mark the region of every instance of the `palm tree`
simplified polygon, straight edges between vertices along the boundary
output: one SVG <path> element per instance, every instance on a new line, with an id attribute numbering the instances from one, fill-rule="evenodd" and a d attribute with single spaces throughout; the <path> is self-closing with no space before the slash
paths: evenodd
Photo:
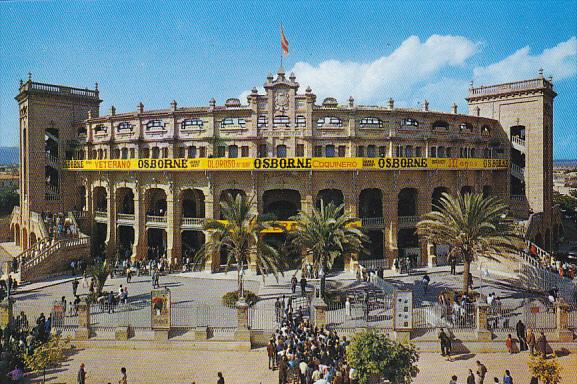
<path id="1" fill-rule="evenodd" d="M 108 277 L 110 273 L 110 268 L 106 260 L 103 262 L 96 262 L 92 264 L 87 267 L 87 275 L 92 277 L 95 287 L 95 299 L 101 296 L 105 284 Z"/>
<path id="2" fill-rule="evenodd" d="M 321 200 L 320 208 L 314 207 L 311 214 L 301 212 L 289 219 L 296 221 L 294 231 L 289 234 L 290 244 L 299 250 L 302 258 L 301 263 L 305 262 L 307 256 L 312 258 L 314 272 L 322 268 L 324 272 L 331 268 L 337 258 L 346 254 L 361 253 L 367 252 L 368 237 L 352 224 L 355 219 L 343 213 L 345 204 L 337 205 L 331 202 L 327 205 Z M 324 295 L 324 281 L 321 281 L 321 295 Z"/>
<path id="3" fill-rule="evenodd" d="M 438 204 L 434 206 L 435 210 L 424 215 L 422 220 L 417 224 L 417 232 L 420 237 L 432 243 L 439 244 L 446 244 L 450 246 L 449 257 L 461 257 L 464 263 L 464 271 L 463 292 L 468 295 L 470 265 L 477 257 L 483 257 L 495 259 L 498 254 L 506 255 L 519 249 L 519 234 L 512 220 L 507 215 L 509 206 L 498 197 L 485 197 L 481 194 L 466 194 L 455 197 L 443 192 Z"/>
<path id="4" fill-rule="evenodd" d="M 253 204 L 252 200 L 248 200 L 244 195 L 239 194 L 234 198 L 229 193 L 220 204 L 223 221 L 208 219 L 203 228 L 209 232 L 209 239 L 197 252 L 195 256 L 195 263 L 200 266 L 215 255 L 225 252 L 227 257 L 226 272 L 235 264 L 237 265 L 237 278 L 239 297 L 244 298 L 243 280 L 244 270 L 253 256 L 257 271 L 263 274 L 272 273 L 276 278 L 283 273 L 284 262 L 277 250 L 262 239 L 261 231 L 272 228 L 280 228 L 280 226 L 274 223 L 270 215 L 258 215 L 251 212 Z"/>

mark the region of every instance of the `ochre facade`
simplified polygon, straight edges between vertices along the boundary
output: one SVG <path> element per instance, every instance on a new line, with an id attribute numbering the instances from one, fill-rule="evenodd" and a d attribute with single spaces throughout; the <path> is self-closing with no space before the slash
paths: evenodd
<path id="1" fill-rule="evenodd" d="M 421 264 L 442 263 L 443 246 L 428 245 L 416 237 L 414 229 L 419 216 L 429 211 L 442 192 L 457 193 L 475 192 L 498 195 L 511 201 L 512 211 L 523 221 L 541 215 L 533 237 L 546 249 L 551 248 L 556 224 L 552 218 L 552 118 L 554 92 L 550 81 L 541 77 L 516 83 L 469 89 L 469 114 L 460 114 L 454 104 L 449 113 L 431 111 L 426 100 L 422 109 L 396 108 L 391 98 L 385 107 L 357 105 L 352 97 L 343 106 L 331 97 L 319 103 L 310 87 L 301 93 L 294 74 L 287 77 L 282 69 L 275 76 L 268 74 L 262 95 L 254 88 L 247 98 L 247 105 L 233 98 L 218 106 L 214 98 L 202 107 L 181 107 L 174 101 L 164 110 L 146 110 L 141 102 L 133 113 L 117 113 L 113 106 L 107 116 L 100 116 L 99 90 L 78 89 L 29 81 L 21 83 L 17 99 L 20 112 L 21 202 L 12 219 L 13 238 L 24 249 L 45 235 L 39 212 L 74 212 L 83 231 L 91 236 L 93 254 L 128 255 L 132 258 L 145 258 L 159 249 L 174 263 L 180 263 L 185 254 L 198 248 L 206 238 L 202 228 L 205 218 L 220 218 L 219 203 L 227 193 L 242 193 L 254 199 L 257 212 L 273 213 L 283 221 L 299 210 L 308 211 L 321 200 L 343 203 L 348 214 L 358 217 L 371 240 L 370 258 L 389 268 L 397 257 L 411 255 Z M 106 170 L 86 171 L 67 169 L 68 160 L 234 158 L 407 158 L 502 159 L 511 167 L 473 169 L 295 170 L 204 170 L 179 172 L 168 169 L 139 171 Z M 222 261 L 215 258 L 208 267 L 215 271 Z M 271 241 L 283 242 L 282 235 L 271 235 Z"/>

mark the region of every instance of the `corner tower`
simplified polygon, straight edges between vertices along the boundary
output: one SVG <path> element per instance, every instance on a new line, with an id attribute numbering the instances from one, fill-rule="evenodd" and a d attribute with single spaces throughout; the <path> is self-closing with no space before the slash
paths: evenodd
<path id="1" fill-rule="evenodd" d="M 91 116 L 98 116 L 100 102 L 98 88 L 90 90 L 33 82 L 30 74 L 27 82 L 20 81 L 19 94 L 15 97 L 19 105 L 20 155 L 20 202 L 22 226 L 30 222 L 31 213 L 46 211 L 54 212 L 71 210 L 78 202 L 74 200 L 76 184 L 74 174 L 61 170 L 62 161 L 72 157 L 73 152 L 79 150 L 78 143 L 79 133 L 77 124 Z"/>
<path id="2" fill-rule="evenodd" d="M 551 235 L 552 218 L 553 170 L 553 104 L 556 94 L 553 89 L 552 78 L 545 79 L 541 68 L 538 78 L 522 81 L 475 88 L 470 87 L 468 99 L 469 113 L 476 116 L 488 117 L 498 120 L 510 139 L 511 145 L 510 162 L 511 208 L 520 219 L 527 219 L 534 213 L 541 216 L 539 227 L 530 237 L 539 245 L 550 251 L 552 242 Z"/>

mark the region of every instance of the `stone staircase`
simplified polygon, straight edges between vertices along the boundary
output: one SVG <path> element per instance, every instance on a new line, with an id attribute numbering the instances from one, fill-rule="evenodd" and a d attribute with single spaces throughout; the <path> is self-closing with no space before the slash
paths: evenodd
<path id="1" fill-rule="evenodd" d="M 19 271 L 17 274 L 21 282 L 33 282 L 41 280 L 47 277 L 62 274 L 68 269 L 71 262 L 75 260 L 89 260 L 90 256 L 90 237 L 78 231 L 78 235 L 74 237 L 65 237 L 58 239 L 44 237 L 28 248 L 16 256 L 19 262 Z M 77 228 L 79 227 L 72 212 L 67 214 Z"/>

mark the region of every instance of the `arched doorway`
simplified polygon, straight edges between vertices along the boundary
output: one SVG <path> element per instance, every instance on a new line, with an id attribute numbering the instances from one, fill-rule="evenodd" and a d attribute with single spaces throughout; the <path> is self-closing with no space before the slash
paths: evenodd
<path id="1" fill-rule="evenodd" d="M 398 231 L 397 241 L 399 253 L 399 258 L 404 259 L 408 258 L 410 260 L 413 267 L 417 265 L 419 259 L 420 253 L 419 241 L 417 233 L 415 228 L 403 228 Z"/>
<path id="2" fill-rule="evenodd" d="M 186 230 L 181 232 L 182 251 L 182 255 L 181 255 L 183 263 L 186 261 L 186 258 L 189 258 L 192 264 L 197 251 L 204 245 L 205 241 L 205 234 L 201 231 Z M 203 266 L 199 266 L 200 269 Z"/>
<path id="3" fill-rule="evenodd" d="M 167 247 L 167 234 L 165 229 L 157 228 L 147 228 L 147 246 L 148 244 L 147 254 L 149 259 L 158 259 L 163 257 L 166 255 Z"/>
<path id="4" fill-rule="evenodd" d="M 273 215 L 276 220 L 287 220 L 291 217 L 297 215 L 301 208 L 301 195 L 297 190 L 287 189 L 276 189 L 265 191 L 262 196 L 263 201 L 262 205 L 263 213 Z"/>
<path id="5" fill-rule="evenodd" d="M 369 230 L 364 233 L 369 237 L 370 243 L 368 247 L 368 254 L 362 252 L 359 256 L 359 260 L 382 260 L 384 257 L 384 238 L 382 230 Z"/>
<path id="6" fill-rule="evenodd" d="M 187 218 L 201 218 L 205 217 L 205 199 L 204 194 L 201 190 L 195 189 L 186 189 L 181 192 L 182 210 L 182 217 Z"/>
<path id="7" fill-rule="evenodd" d="M 99 186 L 94 188 L 93 193 L 94 206 L 94 210 L 98 212 L 107 212 L 107 208 L 108 200 L 106 188 Z"/>
<path id="8" fill-rule="evenodd" d="M 246 194 L 245 191 L 238 189 L 227 189 L 222 191 L 220 195 L 219 202 L 221 203 L 225 201 L 228 197 L 230 194 L 230 197 L 234 200 L 239 195 L 241 195 L 246 198 Z M 220 204 L 219 205 L 218 207 L 219 211 L 219 216 L 218 214 L 219 219 L 223 220 L 225 218 L 224 217 L 220 209 Z"/>
<path id="9" fill-rule="evenodd" d="M 128 259 L 129 261 L 132 254 L 132 248 L 134 243 L 135 237 L 135 231 L 133 227 L 124 225 L 119 225 L 117 232 L 117 243 L 119 255 L 119 259 Z"/>
<path id="10" fill-rule="evenodd" d="M 121 214 L 135 214 L 134 201 L 134 193 L 132 189 L 125 187 L 121 187 L 123 188 L 118 188 L 116 193 L 117 199 L 117 212 Z"/>
<path id="11" fill-rule="evenodd" d="M 37 241 L 37 237 L 35 233 L 33 232 L 31 232 L 30 235 L 30 246 L 33 246 Z"/>
<path id="12" fill-rule="evenodd" d="M 27 249 L 28 247 L 28 233 L 27 228 L 24 227 L 22 230 L 22 247 L 23 249 Z"/>
<path id="13" fill-rule="evenodd" d="M 167 198 L 166 193 L 163 189 L 159 188 L 152 188 L 147 190 L 145 195 L 146 207 L 146 214 L 149 216 L 157 216 L 159 217 L 166 216 L 167 204 Z"/>
<path id="14" fill-rule="evenodd" d="M 18 224 L 15 224 L 14 229 L 14 237 L 15 245 L 20 246 L 21 244 L 20 227 Z"/>
<path id="15" fill-rule="evenodd" d="M 466 194 L 470 194 L 474 193 L 474 190 L 472 186 L 463 186 L 460 191 L 461 196 L 464 196 Z"/>
<path id="16" fill-rule="evenodd" d="M 105 258 L 107 230 L 107 224 L 103 223 L 96 223 L 94 233 L 92 237 L 92 241 L 93 257 L 98 258 Z"/>
<path id="17" fill-rule="evenodd" d="M 417 199 L 418 193 L 415 188 L 403 188 L 398 195 L 398 217 L 417 216 Z"/>
<path id="18" fill-rule="evenodd" d="M 383 217 L 383 194 L 381 190 L 376 188 L 371 188 L 362 190 L 359 196 L 359 218 L 379 218 Z"/>
<path id="19" fill-rule="evenodd" d="M 437 187 L 433 190 L 432 197 L 432 211 L 438 211 L 439 209 L 439 203 L 443 193 L 448 193 L 448 188 L 444 187 Z"/>
<path id="20" fill-rule="evenodd" d="M 344 196 L 341 190 L 337 189 L 323 189 L 318 192 L 315 205 L 319 210 L 323 200 L 325 206 L 329 204 L 329 203 L 333 203 L 335 206 L 339 206 L 344 203 Z"/>

